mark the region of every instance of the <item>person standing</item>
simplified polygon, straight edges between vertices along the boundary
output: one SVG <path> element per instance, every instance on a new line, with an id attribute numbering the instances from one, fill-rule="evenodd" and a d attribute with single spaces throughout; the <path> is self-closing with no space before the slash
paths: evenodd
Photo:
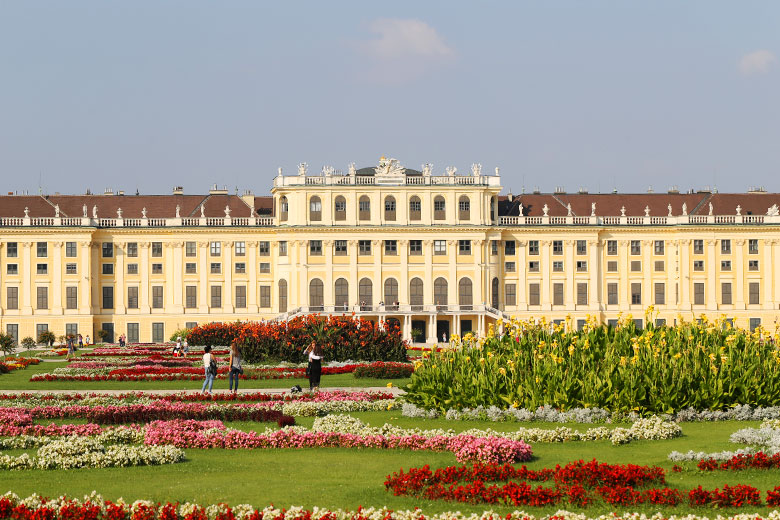
<path id="1" fill-rule="evenodd" d="M 310 388 L 310 392 L 318 394 L 321 377 L 322 368 L 321 365 L 323 354 L 322 348 L 313 339 L 311 343 L 304 353 L 308 355 L 308 370 Z"/>
<path id="2" fill-rule="evenodd" d="M 90 337 L 88 334 L 85 339 L 85 345 L 88 346 L 90 345 Z"/>
<path id="3" fill-rule="evenodd" d="M 239 382 L 239 375 L 243 373 L 242 364 L 242 358 L 241 353 L 235 340 L 234 339 L 230 346 L 229 371 L 229 390 L 234 393 L 237 393 Z M 235 382 L 235 388 L 234 385 L 234 380 Z"/>
<path id="4" fill-rule="evenodd" d="M 217 371 L 217 366 L 215 358 L 211 353 L 211 346 L 207 345 L 204 349 L 203 361 L 204 365 L 205 378 L 201 392 L 211 394 L 213 385 L 214 378 L 216 377 Z M 208 391 L 206 391 L 207 385 L 208 387 Z"/>
<path id="5" fill-rule="evenodd" d="M 80 333 L 78 336 L 78 347 L 81 348 L 84 346 L 84 342 L 83 337 Z"/>

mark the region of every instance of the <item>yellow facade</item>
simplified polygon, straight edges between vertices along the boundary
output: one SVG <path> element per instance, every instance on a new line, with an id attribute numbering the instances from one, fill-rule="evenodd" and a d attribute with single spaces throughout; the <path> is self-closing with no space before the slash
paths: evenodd
<path id="1" fill-rule="evenodd" d="M 476 165 L 471 175 L 433 175 L 400 168 L 396 162 L 386 161 L 372 172 L 308 176 L 302 164 L 300 175 L 276 177 L 272 191 L 274 211 L 272 217 L 235 217 L 226 209 L 224 217 L 208 216 L 195 205 L 190 216 L 149 218 L 135 219 L 86 217 L 63 217 L 28 216 L 0 217 L 0 327 L 20 339 L 49 329 L 59 336 L 67 332 L 93 336 L 102 327 L 136 342 L 164 341 L 178 328 L 215 321 L 285 319 L 300 313 L 357 314 L 378 321 L 397 320 L 408 339 L 417 328 L 420 340 L 439 341 L 455 332 L 484 332 L 488 323 L 508 316 L 583 320 L 590 314 L 606 322 L 628 313 L 641 320 L 648 305 L 654 305 L 661 320 L 694 319 L 702 314 L 731 316 L 739 326 L 774 325 L 780 304 L 778 261 L 780 217 L 720 218 L 716 215 L 671 215 L 660 220 L 645 214 L 596 216 L 595 202 L 590 215 L 580 215 L 556 195 L 500 199 L 500 176 L 484 176 Z M 530 200 L 515 216 L 504 213 L 516 201 Z"/>

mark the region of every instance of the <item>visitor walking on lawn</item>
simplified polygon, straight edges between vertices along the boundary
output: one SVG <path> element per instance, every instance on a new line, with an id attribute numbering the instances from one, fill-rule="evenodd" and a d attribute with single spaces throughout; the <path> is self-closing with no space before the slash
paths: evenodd
<path id="1" fill-rule="evenodd" d="M 241 353 L 235 340 L 230 344 L 229 375 L 229 390 L 235 393 L 238 391 L 239 375 L 243 373 Z M 234 385 L 234 380 L 235 382 L 235 388 Z"/>
<path id="2" fill-rule="evenodd" d="M 321 363 L 323 352 L 321 347 L 313 340 L 308 348 L 306 349 L 305 354 L 308 354 L 308 365 L 307 369 L 310 386 L 310 392 L 317 393 L 319 392 L 319 388 L 322 370 Z"/>
<path id="3" fill-rule="evenodd" d="M 211 346 L 206 345 L 204 348 L 203 362 L 204 362 L 205 379 L 202 388 L 201 392 L 211 394 L 214 380 L 217 373 L 217 365 L 216 360 L 211 353 Z M 206 391 L 207 385 L 208 387 L 208 391 Z"/>

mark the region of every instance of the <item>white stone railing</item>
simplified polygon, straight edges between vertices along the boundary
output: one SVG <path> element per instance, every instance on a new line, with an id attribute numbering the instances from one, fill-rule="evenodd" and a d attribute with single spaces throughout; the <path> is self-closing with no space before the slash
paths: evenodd
<path id="1" fill-rule="evenodd" d="M 780 216 L 758 215 L 686 215 L 682 216 L 592 216 L 585 217 L 575 216 L 505 216 L 499 217 L 499 225 L 503 226 L 580 225 L 607 226 L 650 226 L 701 225 L 711 224 L 715 225 L 766 224 L 780 224 Z"/>
<path id="2" fill-rule="evenodd" d="M 333 314 L 337 315 L 346 314 L 384 316 L 391 317 L 395 315 L 430 315 L 452 313 L 469 313 L 480 314 L 485 313 L 495 317 L 503 317 L 503 313 L 499 310 L 485 304 L 473 305 L 436 305 L 432 304 L 420 305 L 403 304 L 397 305 L 379 304 L 367 305 L 343 305 L 301 306 L 290 310 L 277 316 L 276 320 L 287 320 L 297 315 L 312 314 Z"/>
<path id="3" fill-rule="evenodd" d="M 274 180 L 274 187 L 311 186 L 354 185 L 442 185 L 465 186 L 500 186 L 500 176 L 449 175 L 439 176 L 404 176 L 397 178 L 384 178 L 380 176 L 346 175 L 331 175 L 303 176 L 294 175 L 290 176 L 277 176 Z"/>
<path id="4" fill-rule="evenodd" d="M 268 227 L 275 226 L 275 217 L 241 217 L 169 218 L 106 218 L 72 217 L 0 217 L 0 227 L 84 227 L 117 228 L 158 227 L 189 227 L 193 226 L 214 227 Z"/>

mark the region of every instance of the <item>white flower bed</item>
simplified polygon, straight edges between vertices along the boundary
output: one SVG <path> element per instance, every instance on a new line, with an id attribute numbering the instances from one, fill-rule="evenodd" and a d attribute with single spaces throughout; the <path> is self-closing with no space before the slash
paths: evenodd
<path id="1" fill-rule="evenodd" d="M 399 403 L 393 399 L 386 400 L 366 401 L 328 401 L 324 402 L 302 401 L 298 401 L 282 403 L 280 402 L 272 408 L 280 410 L 284 415 L 315 417 L 333 413 L 342 413 L 372 411 L 379 411 L 394 410 L 399 408 Z"/>
<path id="2" fill-rule="evenodd" d="M 654 440 L 674 438 L 683 434 L 678 424 L 665 421 L 658 417 L 637 420 L 630 428 L 618 428 L 611 430 L 605 427 L 592 428 L 582 432 L 565 427 L 551 429 L 523 428 L 510 432 L 498 432 L 491 429 L 470 429 L 460 433 L 477 437 L 500 437 L 512 440 L 522 440 L 526 442 L 552 442 L 609 440 L 614 444 L 625 444 L 635 440 Z M 380 427 L 371 427 L 354 417 L 343 415 L 332 415 L 315 419 L 311 431 L 347 433 L 364 436 L 381 435 L 395 435 L 400 436 L 417 435 L 426 437 L 459 435 L 453 430 L 436 429 L 424 430 L 417 428 L 407 429 L 387 423 Z"/>
<path id="3" fill-rule="evenodd" d="M 734 451 L 725 451 L 708 453 L 691 451 L 684 453 L 673 451 L 668 456 L 669 460 L 676 461 L 694 461 L 712 459 L 720 461 L 730 459 L 737 455 L 747 454 L 751 455 L 760 452 L 770 455 L 780 453 L 780 419 L 769 419 L 762 422 L 759 428 L 744 428 L 733 433 L 730 437 L 730 442 L 747 446 Z"/>

